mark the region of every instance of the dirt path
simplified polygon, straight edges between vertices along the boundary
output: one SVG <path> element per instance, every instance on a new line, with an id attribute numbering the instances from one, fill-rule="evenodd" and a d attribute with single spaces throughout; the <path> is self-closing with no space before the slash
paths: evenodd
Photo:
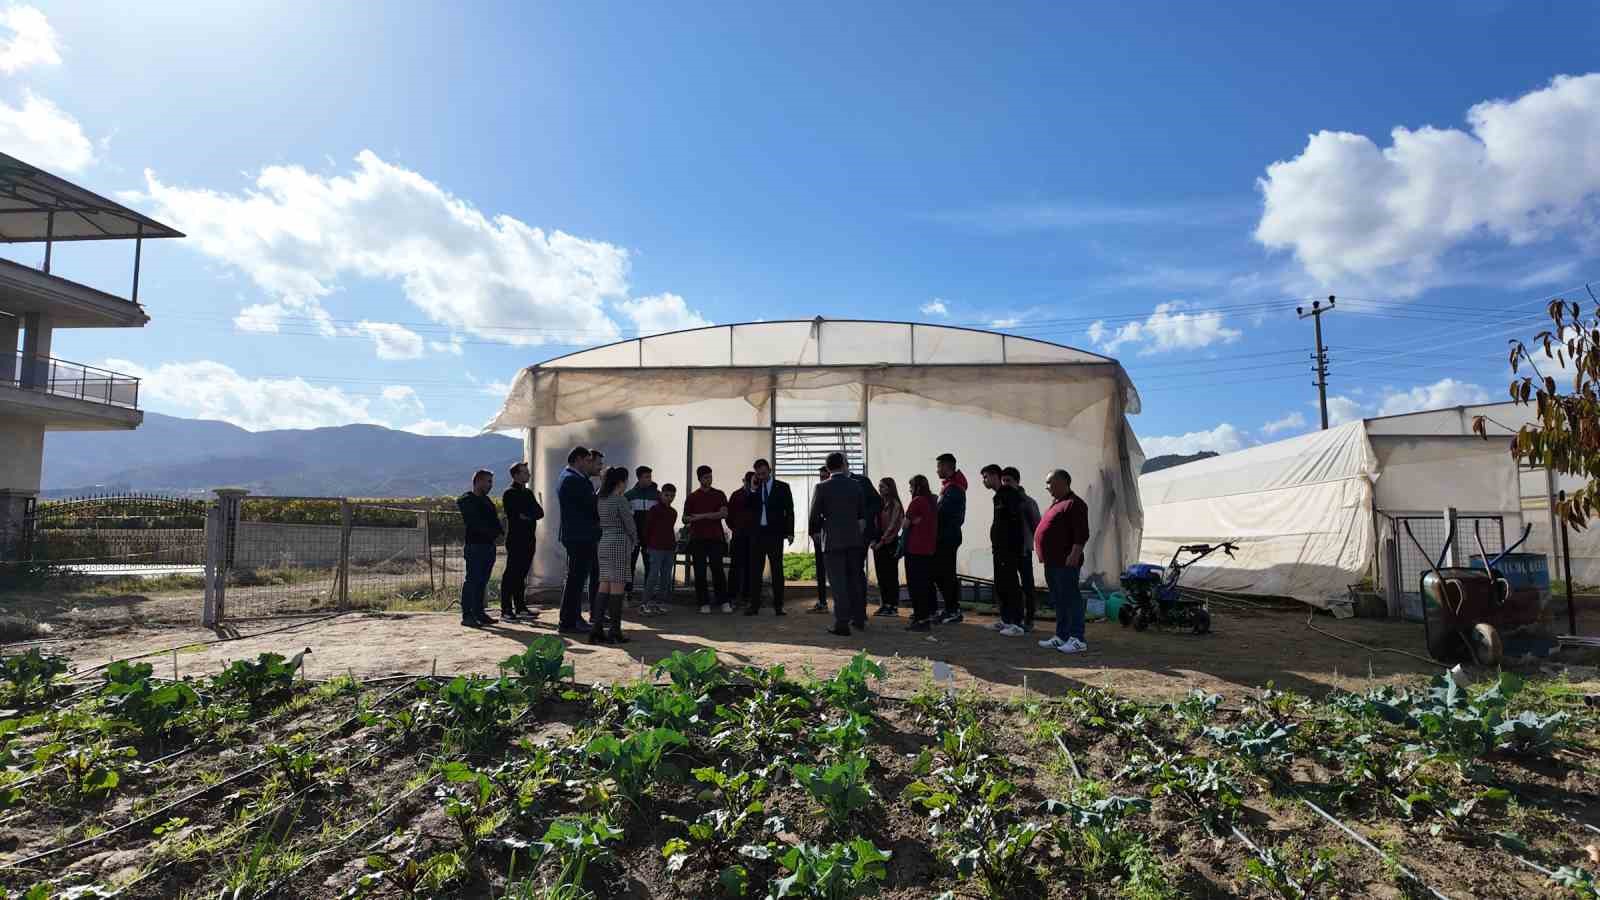
<path id="1" fill-rule="evenodd" d="M 1088 625 L 1090 652 L 1070 657 L 1037 647 L 1046 630 L 1024 638 L 1005 638 L 988 629 L 990 617 L 974 615 L 961 625 L 940 627 L 931 636 L 905 632 L 903 619 L 873 619 L 868 630 L 843 639 L 824 632 L 828 617 L 793 611 L 788 617 L 701 614 L 682 606 L 669 615 L 626 624 L 633 642 L 623 647 L 595 646 L 568 638 L 569 657 L 581 682 L 609 682 L 638 676 L 641 668 L 677 651 L 709 646 L 732 664 L 785 665 L 791 670 L 831 674 L 860 649 L 886 661 L 892 677 L 884 690 L 905 695 L 922 686 L 935 659 L 954 667 L 957 685 L 1003 695 L 1020 691 L 1025 677 L 1029 690 L 1056 693 L 1081 684 L 1096 684 L 1143 696 L 1171 696 L 1196 688 L 1233 694 L 1271 682 L 1282 688 L 1318 695 L 1329 690 L 1408 680 L 1437 668 L 1395 653 L 1373 653 L 1310 631 L 1299 613 L 1218 611 L 1214 634 L 1135 632 L 1104 621 Z M 452 613 L 353 613 L 290 631 L 188 648 L 177 654 L 179 672 L 215 672 L 229 661 L 271 650 L 289 655 L 309 646 L 308 675 L 319 678 L 347 671 L 367 676 L 397 673 L 495 673 L 498 661 L 521 650 L 536 636 L 553 633 L 554 613 L 548 609 L 535 624 L 504 624 L 484 630 L 463 630 Z M 50 647 L 86 665 L 216 636 L 206 629 L 139 624 L 72 639 L 67 628 L 55 634 L 68 639 Z M 1420 624 L 1318 618 L 1317 626 L 1364 644 L 1422 651 Z M 246 636 L 286 624 L 279 619 L 239 624 Z M 172 657 L 154 659 L 165 676 Z"/>

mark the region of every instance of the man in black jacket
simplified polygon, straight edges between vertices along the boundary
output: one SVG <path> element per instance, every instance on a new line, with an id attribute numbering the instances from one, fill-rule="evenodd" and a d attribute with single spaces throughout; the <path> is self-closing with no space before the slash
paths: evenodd
<path id="1" fill-rule="evenodd" d="M 537 614 L 528 609 L 525 598 L 526 580 L 536 547 L 536 523 L 544 517 L 544 512 L 533 492 L 526 487 L 530 476 L 528 464 L 519 461 L 510 468 L 513 485 L 503 493 L 502 504 L 507 524 L 506 541 L 506 567 L 501 580 L 501 610 L 503 618 L 514 621 L 521 617 L 536 618 Z"/>
<path id="2" fill-rule="evenodd" d="M 465 574 L 461 598 L 462 626 L 474 628 L 497 623 L 485 613 L 485 594 L 496 556 L 496 544 L 503 531 L 496 508 L 487 495 L 492 487 L 493 475 L 487 470 L 479 470 L 473 475 L 472 489 L 457 499 L 458 509 L 463 517 Z"/>
<path id="3" fill-rule="evenodd" d="M 1001 466 L 990 464 L 980 469 L 984 485 L 994 492 L 993 504 L 994 516 L 990 531 L 993 559 L 994 593 L 1000 609 L 1001 622 L 994 628 L 1006 637 L 1024 634 L 1019 568 L 1023 555 L 1025 520 L 1023 500 L 1015 487 L 1004 484 Z"/>
<path id="4" fill-rule="evenodd" d="M 828 584 L 822 533 L 811 529 L 808 523 L 812 543 L 818 593 L 818 599 L 809 611 L 813 613 L 828 613 Z M 830 471 L 824 465 L 819 468 L 818 483 L 828 480 Z"/>
<path id="5" fill-rule="evenodd" d="M 769 564 L 772 572 L 772 587 L 774 615 L 785 616 L 784 605 L 785 580 L 783 564 L 784 547 L 793 542 L 795 521 L 793 498 L 788 484 L 772 477 L 772 467 L 767 459 L 757 459 L 753 466 L 754 477 L 746 500 L 750 531 L 746 589 L 747 615 L 756 615 L 760 609 L 763 566 Z"/>
<path id="6" fill-rule="evenodd" d="M 938 624 L 956 624 L 963 620 L 959 599 L 959 581 L 957 573 L 957 555 L 962 541 L 966 507 L 967 479 L 959 468 L 955 456 L 947 452 L 936 457 L 936 468 L 941 484 L 936 506 L 937 540 L 933 563 L 933 572 L 936 588 L 943 598 L 943 613 L 932 620 Z"/>

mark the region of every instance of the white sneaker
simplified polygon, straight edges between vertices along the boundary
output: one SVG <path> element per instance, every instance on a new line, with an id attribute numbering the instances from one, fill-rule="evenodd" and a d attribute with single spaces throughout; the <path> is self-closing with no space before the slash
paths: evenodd
<path id="1" fill-rule="evenodd" d="M 730 614 L 734 612 L 734 608 L 731 602 L 724 602 L 721 606 L 721 612 L 725 614 Z"/>
<path id="2" fill-rule="evenodd" d="M 1007 624 L 1001 629 L 999 633 L 1004 636 L 1020 636 L 1025 633 L 1020 626 L 1013 624 Z"/>
<path id="3" fill-rule="evenodd" d="M 1087 651 L 1088 647 L 1085 643 L 1075 638 L 1069 638 L 1063 645 L 1058 648 L 1059 652 L 1066 654 L 1074 654 Z"/>
<path id="4" fill-rule="evenodd" d="M 1058 650 L 1067 643 L 1058 637 L 1053 636 L 1046 640 L 1040 641 L 1037 644 L 1042 648 L 1054 650 Z"/>
<path id="5" fill-rule="evenodd" d="M 1007 627 L 1008 627 L 1006 623 L 1002 621 L 998 621 L 988 626 L 991 630 L 1001 632 Z"/>
<path id="6" fill-rule="evenodd" d="M 712 607 L 708 604 L 704 604 L 699 607 L 699 612 L 702 614 L 710 614 L 712 611 Z"/>

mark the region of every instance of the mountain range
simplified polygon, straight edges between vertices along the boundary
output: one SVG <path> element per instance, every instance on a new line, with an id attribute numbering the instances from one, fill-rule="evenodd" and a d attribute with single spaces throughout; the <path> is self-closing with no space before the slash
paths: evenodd
<path id="1" fill-rule="evenodd" d="M 50 432 L 46 439 L 41 495 L 52 497 L 124 491 L 200 494 L 222 486 L 244 487 L 257 494 L 292 496 L 414 497 L 458 494 L 467 489 L 472 471 L 484 467 L 496 473 L 502 483 L 509 466 L 521 457 L 521 441 L 498 434 L 464 437 L 426 436 L 367 424 L 311 429 L 249 431 L 224 422 L 181 418 L 147 412 L 141 428 L 123 432 Z"/>

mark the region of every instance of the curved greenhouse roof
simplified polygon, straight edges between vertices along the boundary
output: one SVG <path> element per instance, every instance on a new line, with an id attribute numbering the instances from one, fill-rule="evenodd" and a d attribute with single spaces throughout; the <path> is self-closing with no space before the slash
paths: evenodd
<path id="1" fill-rule="evenodd" d="M 1139 396 L 1119 362 L 1107 356 L 1046 341 L 971 328 L 908 322 L 818 319 L 718 325 L 635 338 L 567 354 L 528 367 L 519 372 L 500 414 L 485 429 L 503 429 L 564 423 L 616 414 L 626 409 L 718 397 L 749 397 L 770 389 L 802 390 L 830 388 L 852 383 L 916 393 L 950 390 L 953 378 L 979 390 L 1022 378 L 1034 386 L 1108 379 L 1121 386 L 1125 412 L 1139 412 Z M 950 370 L 935 379 L 910 374 L 948 367 L 970 370 L 959 375 Z M 1048 403 L 1037 410 L 1011 410 L 1030 420 L 1052 414 Z M 633 389 L 619 394 L 621 382 Z"/>

